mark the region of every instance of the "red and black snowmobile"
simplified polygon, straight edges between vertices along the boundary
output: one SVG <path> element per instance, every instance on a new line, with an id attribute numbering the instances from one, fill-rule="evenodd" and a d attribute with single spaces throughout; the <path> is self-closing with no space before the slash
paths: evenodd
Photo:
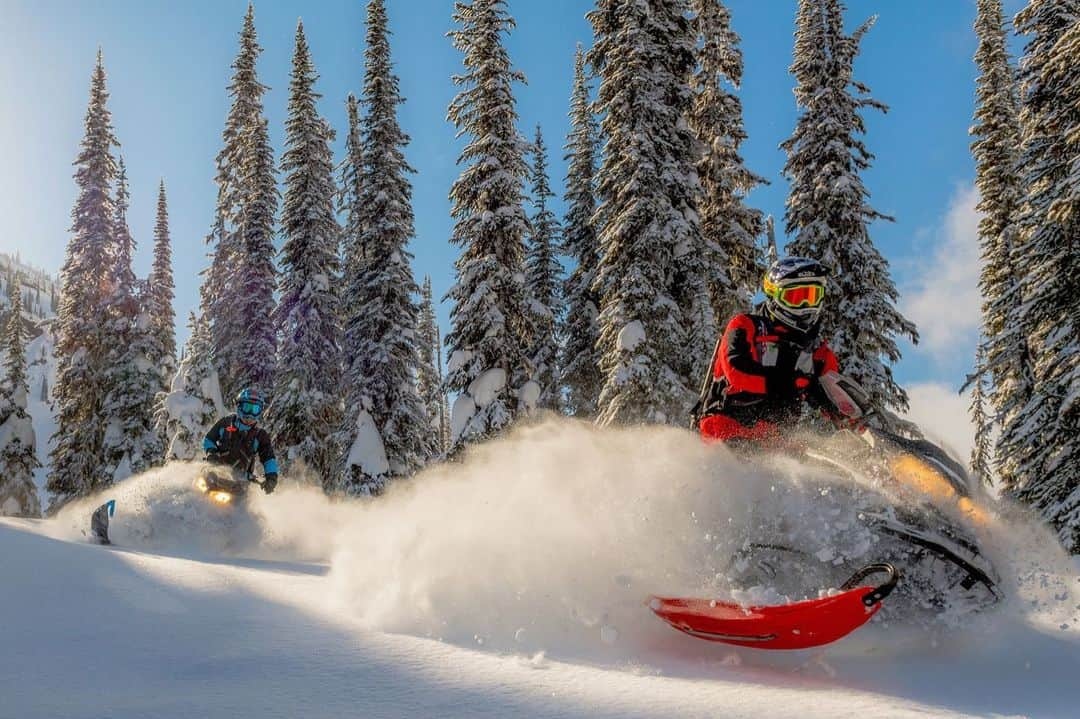
<path id="1" fill-rule="evenodd" d="M 735 453 L 751 452 L 756 466 L 773 460 L 779 468 L 797 466 L 798 482 L 777 484 L 788 494 L 746 522 L 748 535 L 722 573 L 726 586 L 716 587 L 718 596 L 735 596 L 756 588 L 793 600 L 780 603 L 748 603 L 712 598 L 699 599 L 652 597 L 648 605 L 655 614 L 678 630 L 698 638 L 763 649 L 801 649 L 834 642 L 862 626 L 888 601 L 890 615 L 973 611 L 992 605 L 1001 598 L 998 576 L 977 542 L 991 521 L 977 486 L 961 465 L 928 440 L 904 435 L 913 431 L 884 413 L 870 411 L 866 393 L 853 380 L 834 374 L 822 379 L 830 399 L 864 424 L 860 432 L 847 429 L 800 434 L 775 445 L 732 448 Z"/>

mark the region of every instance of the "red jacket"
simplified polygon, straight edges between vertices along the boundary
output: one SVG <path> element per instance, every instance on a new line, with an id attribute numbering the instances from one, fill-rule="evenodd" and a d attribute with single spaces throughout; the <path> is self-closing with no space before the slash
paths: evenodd
<path id="1" fill-rule="evenodd" d="M 837 358 L 815 331 L 806 334 L 790 328 L 763 315 L 741 313 L 730 320 L 719 342 L 699 408 L 704 432 L 705 419 L 712 415 L 721 415 L 747 428 L 754 428 L 760 422 L 771 425 L 792 422 L 797 418 L 803 401 L 818 404 L 823 398 L 815 379 L 830 371 L 838 371 Z M 735 431 L 731 422 L 723 422 L 730 430 Z M 712 426 L 721 423 L 714 419 Z"/>

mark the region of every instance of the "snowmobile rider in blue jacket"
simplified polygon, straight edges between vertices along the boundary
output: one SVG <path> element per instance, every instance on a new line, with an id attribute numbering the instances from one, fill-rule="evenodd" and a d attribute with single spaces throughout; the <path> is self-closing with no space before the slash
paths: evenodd
<path id="1" fill-rule="evenodd" d="M 266 404 L 264 395 L 256 389 L 245 388 L 236 396 L 236 412 L 221 419 L 208 431 L 203 443 L 207 462 L 230 467 L 235 473 L 243 476 L 250 481 L 254 481 L 254 464 L 257 456 L 263 466 L 265 477 L 261 485 L 266 494 L 274 492 L 278 479 L 278 466 L 269 434 L 257 424 Z"/>

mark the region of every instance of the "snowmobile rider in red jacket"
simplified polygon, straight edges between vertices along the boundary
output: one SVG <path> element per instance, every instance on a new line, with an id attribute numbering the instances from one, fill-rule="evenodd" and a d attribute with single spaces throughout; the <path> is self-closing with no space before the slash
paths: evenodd
<path id="1" fill-rule="evenodd" d="M 244 388 L 236 397 L 236 413 L 222 418 L 209 431 L 204 439 L 203 445 L 207 462 L 230 467 L 233 473 L 253 482 L 254 463 L 257 456 L 263 466 L 265 476 L 261 486 L 267 494 L 274 492 L 278 479 L 278 467 L 270 436 L 263 428 L 257 426 L 265 405 L 265 398 L 259 390 Z"/>
<path id="2" fill-rule="evenodd" d="M 730 320 L 719 341 L 694 414 L 694 422 L 703 438 L 718 441 L 740 439 L 758 442 L 779 439 L 781 427 L 791 426 L 798 420 L 804 401 L 827 412 L 836 410 L 818 381 L 825 374 L 839 369 L 836 357 L 819 334 L 820 316 L 825 298 L 829 268 L 815 260 L 790 256 L 774 263 L 764 277 L 763 287 L 766 298 L 753 314 L 738 314 Z"/>

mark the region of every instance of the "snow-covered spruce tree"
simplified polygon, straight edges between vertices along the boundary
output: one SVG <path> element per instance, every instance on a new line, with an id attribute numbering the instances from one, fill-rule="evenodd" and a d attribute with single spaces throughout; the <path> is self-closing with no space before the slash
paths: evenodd
<path id="1" fill-rule="evenodd" d="M 981 213 L 979 232 L 983 264 L 979 284 L 983 299 L 982 340 L 972 379 L 976 393 L 985 394 L 999 423 L 1014 426 L 1012 420 L 1031 396 L 1033 375 L 1028 338 L 1010 318 L 1021 304 L 1020 285 L 1025 259 L 1016 252 L 1019 214 L 1022 191 L 1018 164 L 1020 137 L 1015 77 L 1007 52 L 1005 24 L 1000 0 L 979 0 L 975 28 L 979 43 L 975 57 L 980 73 L 977 84 L 972 150 L 976 166 L 976 184 L 980 198 L 977 208 Z M 997 475 L 1003 487 L 1008 488 L 1015 485 L 1008 456 L 1012 454 L 1016 443 L 1026 444 L 1027 437 L 1003 436 Z M 982 449 L 983 442 L 989 442 L 991 420 L 980 400 L 972 403 L 972 417 L 977 429 L 977 453 L 988 461 L 991 451 Z M 983 477 L 990 478 L 988 467 Z"/>
<path id="2" fill-rule="evenodd" d="M 36 442 L 31 418 L 27 412 L 28 393 L 25 348 L 26 341 L 22 315 L 23 309 L 20 297 L 11 306 L 5 339 L 6 361 L 6 376 L 0 388 L 0 515 L 7 516 L 37 517 L 41 516 L 41 508 L 32 472 L 41 465 L 36 457 Z"/>
<path id="3" fill-rule="evenodd" d="M 441 436 L 442 419 L 441 415 L 443 391 L 442 386 L 441 367 L 437 365 L 438 333 L 430 276 L 426 276 L 421 289 L 421 302 L 419 307 L 418 348 L 420 362 L 417 375 L 417 389 L 426 411 L 427 426 L 439 437 L 439 453 L 443 451 Z"/>
<path id="4" fill-rule="evenodd" d="M 238 282 L 239 296 L 235 311 L 246 329 L 239 344 L 240 358 L 239 371 L 236 377 L 238 387 L 252 386 L 264 388 L 272 385 L 275 373 L 277 339 L 273 320 L 275 304 L 274 295 L 276 279 L 274 236 L 274 221 L 278 199 L 274 161 L 267 120 L 262 117 L 249 136 L 250 153 L 245 164 L 244 181 L 249 184 L 244 193 L 244 208 L 239 229 L 243 241 L 244 261 Z"/>
<path id="5" fill-rule="evenodd" d="M 448 118 L 469 141 L 457 162 L 465 167 L 449 192 L 455 224 L 451 241 L 463 249 L 455 264 L 457 281 L 446 296 L 455 302 L 450 314 L 452 327 L 446 341 L 450 355 L 447 368 L 447 388 L 457 395 L 451 417 L 451 452 L 459 450 L 464 444 L 493 436 L 512 424 L 522 407 L 521 394 L 531 374 L 526 355 L 528 325 L 524 283 L 525 235 L 529 227 L 523 204 L 523 184 L 528 170 L 525 158 L 529 145 L 516 129 L 517 113 L 512 84 L 525 81 L 524 75 L 512 67 L 502 36 L 516 26 L 503 0 L 476 0 L 455 3 L 454 21 L 461 26 L 449 33 L 455 47 L 463 52 L 465 72 L 452 79 L 461 89 L 448 108 Z"/>
<path id="6" fill-rule="evenodd" d="M 297 24 L 285 145 L 281 168 L 286 177 L 282 221 L 283 244 L 280 298 L 275 317 L 280 341 L 277 376 L 268 413 L 276 450 L 283 462 L 284 472 L 298 478 L 306 467 L 319 478 L 321 487 L 328 485 L 337 467 L 340 452 L 335 439 L 342 417 L 341 380 L 342 355 L 339 344 L 341 311 L 338 293 L 340 228 L 335 217 L 334 201 L 336 192 L 331 144 L 336 134 L 315 107 L 320 95 L 313 90 L 317 78 L 301 23 Z"/>
<path id="7" fill-rule="evenodd" d="M 359 101 L 351 92 L 347 98 L 346 105 L 348 125 L 345 148 L 345 156 L 339 166 L 338 195 L 338 211 L 344 215 L 341 237 L 341 250 L 343 273 L 347 276 L 350 272 L 362 267 L 364 259 L 363 248 L 360 244 L 361 232 L 361 199 L 363 179 L 363 152 L 361 136 Z M 341 298 L 343 317 L 356 311 L 355 299 L 346 291 Z"/>
<path id="8" fill-rule="evenodd" d="M 132 266 L 135 243 L 127 223 L 129 199 L 125 169 L 121 158 L 116 191 L 111 264 L 111 292 L 104 314 L 109 340 L 102 379 L 105 395 L 102 402 L 101 419 L 105 429 L 102 448 L 103 470 L 113 482 L 142 472 L 161 461 L 163 453 L 162 438 L 155 429 L 153 411 L 157 396 L 162 391 L 161 358 L 163 354 L 151 316 L 155 304 L 144 283 L 137 281 Z"/>
<path id="9" fill-rule="evenodd" d="M 987 484 L 992 484 L 993 476 L 991 471 L 992 459 L 992 439 L 991 435 L 992 419 L 988 415 L 986 409 L 988 389 L 988 379 L 984 376 L 975 377 L 970 406 L 970 417 L 975 430 L 973 446 L 969 465 L 972 475 L 979 480 Z M 976 352 L 976 365 L 978 366 L 983 360 L 981 350 Z"/>
<path id="10" fill-rule="evenodd" d="M 406 247 L 414 235 L 411 185 L 407 176 L 413 172 L 403 154 L 409 140 L 397 121 L 397 108 L 403 101 L 391 61 L 388 23 L 384 0 L 370 0 L 367 7 L 367 43 L 362 101 L 367 110 L 361 124 L 363 167 L 360 190 L 359 243 L 364 255 L 361 268 L 347 267 L 346 286 L 352 300 L 346 320 L 346 385 L 348 389 L 343 435 L 347 438 L 347 453 L 341 466 L 340 487 L 350 494 L 377 492 L 389 479 L 411 475 L 438 452 L 438 437 L 431 429 L 415 382 L 421 363 L 418 348 L 418 307 L 413 298 L 418 292 L 410 264 L 413 257 Z M 381 452 L 371 452 L 381 444 Z"/>
<path id="11" fill-rule="evenodd" d="M 717 325 L 722 326 L 735 312 L 748 311 L 764 270 L 762 252 L 756 241 L 764 229 L 762 212 L 745 205 L 746 196 L 755 187 L 768 182 L 745 167 L 738 149 L 747 136 L 744 129 L 741 103 L 734 93 L 742 81 L 743 63 L 739 36 L 732 30 L 729 10 L 718 0 L 693 0 L 694 26 L 698 38 L 696 71 L 690 79 L 694 97 L 688 120 L 701 145 L 701 154 L 696 166 L 702 188 L 699 210 L 707 257 L 713 270 L 709 278 L 710 297 Z"/>
<path id="12" fill-rule="evenodd" d="M 169 392 L 162 396 L 155 417 L 159 430 L 166 437 L 165 459 L 189 461 L 202 457 L 202 441 L 205 434 L 225 412 L 218 378 L 213 359 L 213 349 L 209 327 L 205 317 L 197 318 L 192 312 L 188 323 L 191 333 L 186 344 Z"/>
<path id="13" fill-rule="evenodd" d="M 599 332 L 599 297 L 593 286 L 599 262 L 599 245 L 594 217 L 596 209 L 595 179 L 599 152 L 599 128 L 597 119 L 592 110 L 584 53 L 579 43 L 575 57 L 574 80 L 570 108 L 571 129 L 565 147 L 568 164 L 565 197 L 567 211 L 563 221 L 563 252 L 574 260 L 575 265 L 564 285 L 565 311 L 562 330 L 561 381 L 565 394 L 566 410 L 572 416 L 589 419 L 595 418 L 603 377 L 600 370 L 601 355 L 598 348 Z"/>
<path id="14" fill-rule="evenodd" d="M 1080 318 L 1077 278 L 1080 274 L 1080 135 L 1080 22 L 1080 2 L 1074 0 L 1057 1 L 1033 0 L 1014 18 L 1017 31 L 1029 38 L 1020 64 L 1022 145 L 1020 162 L 1025 193 L 1020 222 L 1019 255 L 1023 257 L 1022 304 L 1010 318 L 1015 331 L 1030 338 L 1034 360 L 1034 389 L 1026 405 L 1008 418 L 1002 439 L 1009 453 L 1005 466 L 1016 480 L 1009 492 L 1041 515 L 1056 531 L 1068 551 L 1080 554 Z"/>
<path id="15" fill-rule="evenodd" d="M 616 0 L 602 0 L 588 16 L 596 39 L 588 59 L 601 78 L 597 102 L 607 143 L 598 177 L 599 215 L 606 219 L 600 232 L 601 257 L 594 287 L 601 295 L 600 336 L 604 382 L 599 399 L 599 423 L 683 423 L 697 380 L 689 364 L 706 364 L 716 333 L 702 271 L 702 240 L 696 214 L 696 198 L 700 190 L 693 168 L 697 143 L 684 119 L 692 100 L 687 80 L 694 66 L 694 38 L 685 2 L 670 0 L 627 3 Z"/>
<path id="16" fill-rule="evenodd" d="M 266 119 L 263 115 L 262 96 L 268 88 L 259 82 L 256 73 L 256 61 L 261 50 L 256 37 L 253 6 L 249 4 L 240 36 L 240 50 L 233 64 L 234 74 L 228 89 L 233 100 L 223 134 L 223 147 L 217 158 L 218 195 L 216 217 L 220 224 L 211 235 L 216 243 L 212 263 L 204 280 L 203 309 L 210 323 L 218 369 L 226 394 L 230 396 L 243 386 L 269 387 L 273 378 L 276 344 L 273 320 L 275 279 L 273 228 L 278 199 L 273 158 Z"/>
<path id="17" fill-rule="evenodd" d="M 162 390 L 167 389 L 168 383 L 176 369 L 175 313 L 173 305 L 175 287 L 173 278 L 171 245 L 165 184 L 162 178 L 159 187 L 154 234 L 154 260 L 148 280 L 148 308 L 156 341 L 161 349 L 162 355 L 157 363 L 162 369 Z"/>
<path id="18" fill-rule="evenodd" d="M 537 124 L 530 180 L 534 213 L 530 219 L 531 231 L 527 237 L 526 264 L 526 286 L 529 300 L 531 340 L 529 346 L 529 361 L 533 369 L 532 378 L 539 393 L 537 398 L 528 398 L 532 407 L 560 412 L 562 403 L 558 366 L 559 338 L 557 333 L 562 313 L 562 268 L 556 255 L 561 232 L 558 220 L 548 206 L 549 200 L 554 197 L 547 171 L 548 157 L 542 134 L 541 127 Z"/>
<path id="19" fill-rule="evenodd" d="M 350 92 L 346 102 L 348 129 L 345 146 L 345 155 L 339 167 L 338 198 L 338 211 L 344 216 L 340 245 L 342 273 L 340 303 L 342 335 L 343 382 L 348 382 L 351 376 L 350 367 L 355 356 L 354 349 L 362 339 L 352 333 L 349 318 L 362 315 L 364 303 L 360 282 L 366 266 L 365 249 L 362 244 L 362 190 L 364 178 L 364 165 L 359 100 Z M 352 445 L 356 426 L 344 421 L 349 415 L 345 413 L 335 442 L 341 451 Z M 341 484 L 343 475 L 338 475 L 324 489 L 328 492 L 345 491 Z"/>
<path id="20" fill-rule="evenodd" d="M 103 432 L 101 405 L 103 397 L 102 371 L 106 340 L 103 318 L 109 291 L 112 224 L 115 213 L 110 189 L 117 169 L 111 151 L 117 143 L 107 107 L 108 93 L 100 50 L 91 82 L 90 99 L 85 121 L 85 133 L 76 162 L 75 179 L 79 192 L 72 214 L 71 238 L 62 270 L 56 327 L 57 380 L 54 389 L 57 424 L 47 487 L 50 497 L 49 512 L 53 513 L 73 498 L 88 494 L 105 482 L 101 451 Z"/>
<path id="21" fill-rule="evenodd" d="M 436 324 L 436 367 L 439 368 L 440 386 L 439 409 L 439 439 L 441 451 L 440 456 L 444 458 L 451 448 L 451 413 L 445 379 L 442 371 L 443 363 L 442 346 L 443 346 L 440 328 Z"/>
<path id="22" fill-rule="evenodd" d="M 867 87 L 853 80 L 853 64 L 862 38 L 874 21 L 869 19 L 850 36 L 843 32 L 843 8 L 838 0 L 800 0 L 793 72 L 798 83 L 795 94 L 802 110 L 793 135 L 780 146 L 789 154 L 784 170 L 791 183 L 785 218 L 787 234 L 794 238 L 787 246 L 787 254 L 817 258 L 833 269 L 821 330 L 836 353 L 843 371 L 865 387 L 876 406 L 906 409 L 908 396 L 893 378 L 891 365 L 901 357 L 896 338 L 904 335 L 917 342 L 917 328 L 894 307 L 898 296 L 887 262 L 873 244 L 867 226 L 876 219 L 890 219 L 868 206 L 868 193 L 859 174 L 873 159 L 860 137 L 866 130 L 861 114 L 864 108 L 886 110 L 885 106 L 869 97 Z"/>

